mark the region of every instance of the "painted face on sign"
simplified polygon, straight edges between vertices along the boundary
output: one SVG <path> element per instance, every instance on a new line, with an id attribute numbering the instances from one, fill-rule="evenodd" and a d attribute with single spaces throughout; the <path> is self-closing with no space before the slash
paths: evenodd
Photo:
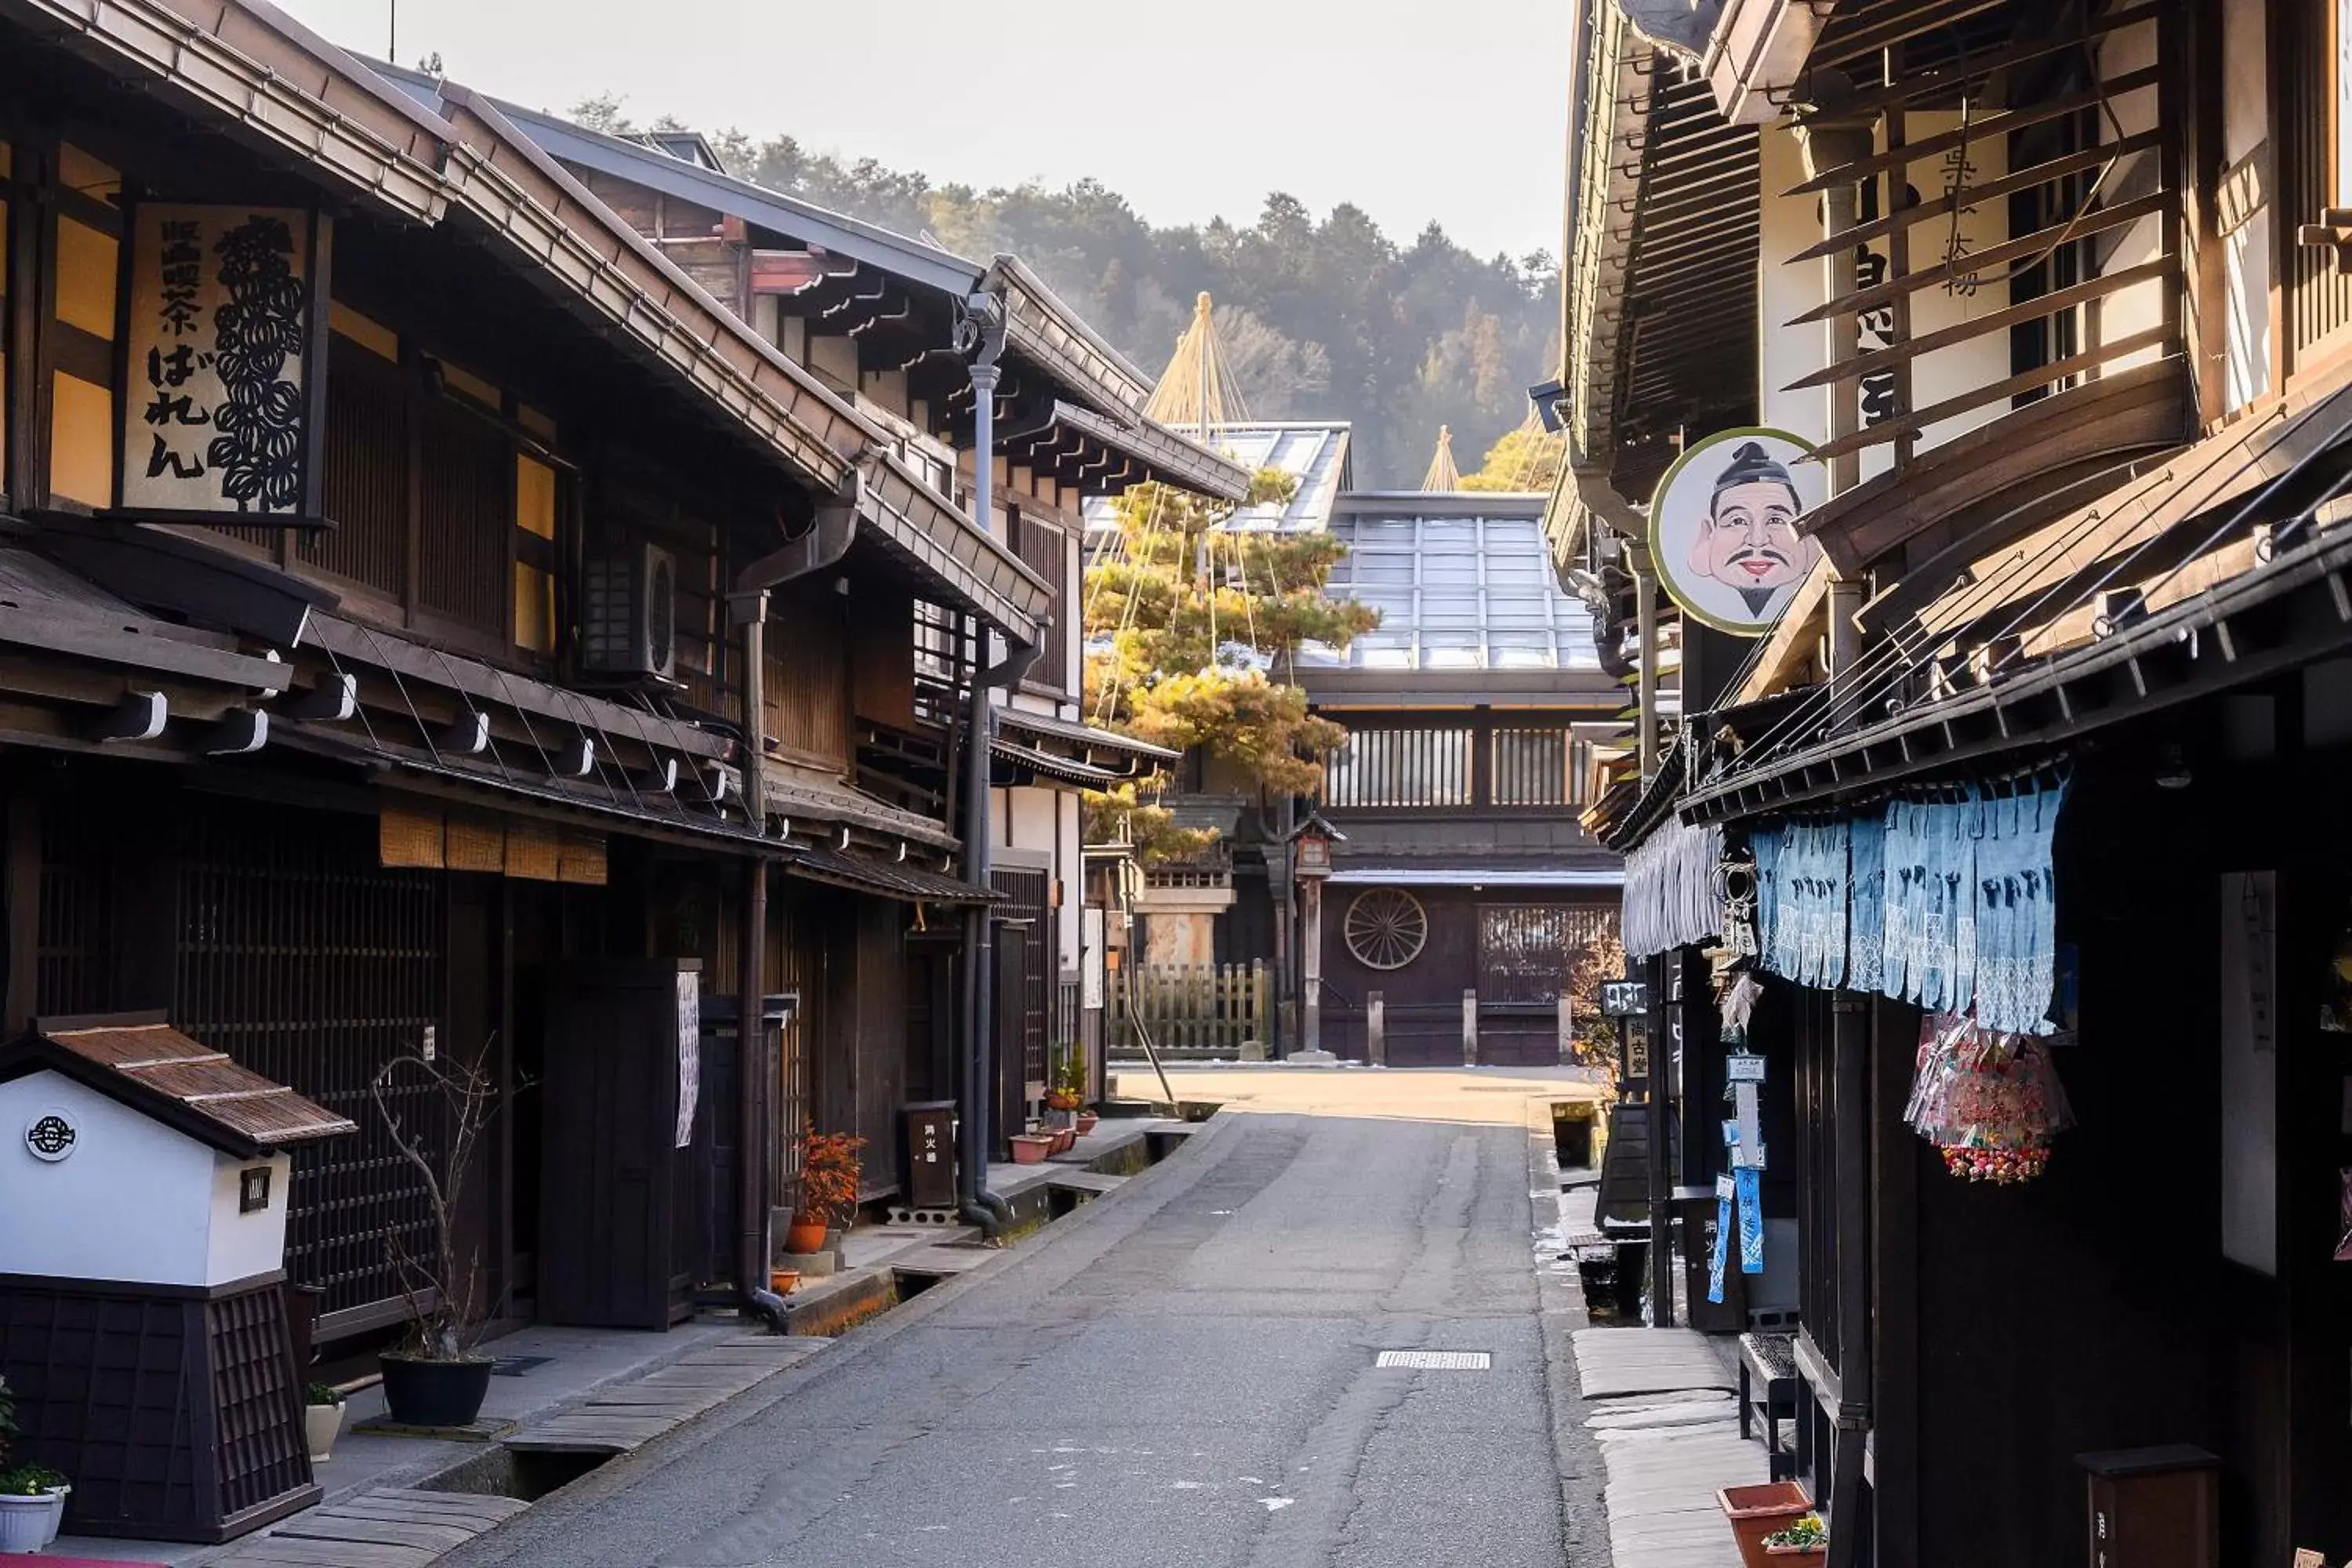
<path id="1" fill-rule="evenodd" d="M 1700 523 L 1687 561 L 1691 571 L 1726 584 L 1738 593 L 1752 615 L 1763 616 L 1776 593 L 1801 580 L 1822 553 L 1819 542 L 1798 532 L 1794 524 L 1802 508 L 1787 469 L 1770 459 L 1759 444 L 1742 446 L 1717 482 L 1706 516 Z"/>

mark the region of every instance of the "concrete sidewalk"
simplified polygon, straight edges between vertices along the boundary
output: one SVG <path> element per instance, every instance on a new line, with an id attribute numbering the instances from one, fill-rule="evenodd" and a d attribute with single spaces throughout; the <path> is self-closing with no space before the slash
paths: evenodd
<path id="1" fill-rule="evenodd" d="M 517 1454 L 603 1456 L 626 1453 L 711 1411 L 830 1345 L 832 1337 L 888 1310 L 916 1288 L 961 1274 L 1003 1251 L 983 1243 L 977 1226 L 865 1226 L 846 1233 L 837 1271 L 807 1280 L 787 1299 L 787 1337 L 770 1335 L 755 1321 L 727 1313 L 711 1314 L 660 1332 L 530 1325 L 480 1347 L 499 1360 L 481 1415 L 509 1428 L 487 1440 L 461 1441 L 378 1435 L 356 1429 L 385 1412 L 380 1387 L 352 1394 L 332 1459 L 316 1468 L 322 1503 L 257 1534 L 221 1546 L 62 1535 L 50 1550 L 56 1556 L 184 1567 L 341 1563 L 355 1568 L 415 1568 L 529 1505 L 511 1497 L 483 1495 L 448 1474 Z M 987 1184 L 1013 1205 L 1025 1231 L 1112 1190 L 1198 1127 L 1156 1118 L 1106 1121 L 1066 1152 L 1041 1165 L 992 1164 Z"/>

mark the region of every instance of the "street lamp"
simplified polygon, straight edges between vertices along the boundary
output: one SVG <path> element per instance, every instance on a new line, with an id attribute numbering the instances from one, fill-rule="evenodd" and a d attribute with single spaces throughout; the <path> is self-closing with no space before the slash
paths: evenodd
<path id="1" fill-rule="evenodd" d="M 1319 1031 L 1322 953 L 1322 885 L 1333 871 L 1333 846 L 1346 841 L 1346 836 L 1312 810 L 1293 828 L 1290 837 L 1292 875 L 1297 885 L 1303 931 L 1299 957 L 1304 1009 L 1300 1032 L 1302 1054 L 1321 1052 Z"/>

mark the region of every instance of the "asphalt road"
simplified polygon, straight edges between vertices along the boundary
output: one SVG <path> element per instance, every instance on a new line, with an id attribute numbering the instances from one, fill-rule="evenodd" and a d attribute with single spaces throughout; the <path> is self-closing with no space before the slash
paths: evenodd
<path id="1" fill-rule="evenodd" d="M 593 1475 L 448 1559 L 448 1565 L 585 1565 L 1034 1568 L 1101 1564 L 1368 1568 L 1587 1568 L 1608 1561 L 1592 1464 L 1567 1409 L 1566 1338 L 1576 1305 L 1532 1249 L 1528 1095 L 1557 1086 L 1509 1073 L 1276 1070 L 1183 1075 L 1180 1094 L 1228 1097 L 1229 1112 L 1170 1162 L 972 1274 L 937 1288 L 707 1421 Z M 1486 1351 L 1486 1372 L 1376 1369 L 1375 1355 L 1390 1348 Z"/>

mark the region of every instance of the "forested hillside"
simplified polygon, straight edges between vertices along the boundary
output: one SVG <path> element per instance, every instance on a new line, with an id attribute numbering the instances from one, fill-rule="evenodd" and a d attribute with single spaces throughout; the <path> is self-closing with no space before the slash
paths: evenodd
<path id="1" fill-rule="evenodd" d="M 1465 469 L 1526 415 L 1525 388 L 1550 376 L 1558 329 L 1557 275 L 1550 257 L 1476 258 L 1432 225 L 1405 245 L 1390 238 L 1364 212 L 1344 204 L 1319 218 L 1286 195 L 1268 195 L 1254 223 L 1156 227 L 1114 192 L 1093 180 L 1054 191 L 1033 184 L 986 190 L 933 183 L 923 174 L 809 152 L 789 135 L 762 141 L 733 130 L 710 136 L 732 173 L 787 194 L 910 234 L 927 234 L 950 249 L 979 259 L 1002 249 L 1016 252 L 1148 374 L 1162 369 L 1202 289 L 1214 295 L 1227 362 L 1255 418 L 1345 418 L 1355 424 L 1355 478 L 1361 488 L 1410 488 L 1422 477 L 1441 425 L 1451 425 Z M 600 129 L 630 130 L 619 102 L 605 97 L 573 106 L 572 118 Z"/>

